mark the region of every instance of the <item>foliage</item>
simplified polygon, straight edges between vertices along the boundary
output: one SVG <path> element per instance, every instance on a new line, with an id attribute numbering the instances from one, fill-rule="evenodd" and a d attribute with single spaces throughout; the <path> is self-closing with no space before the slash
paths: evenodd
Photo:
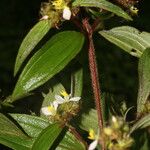
<path id="1" fill-rule="evenodd" d="M 110 150 L 120 150 L 137 149 L 138 144 L 142 144 L 144 138 L 144 144 L 140 149 L 148 150 L 149 146 L 148 133 L 148 129 L 150 125 L 150 46 L 150 33 L 144 31 L 140 31 L 134 27 L 125 25 L 125 26 L 114 27 L 106 30 L 107 26 L 104 25 L 105 21 L 110 22 L 117 17 L 119 23 L 120 16 L 127 21 L 133 21 L 132 16 L 137 14 L 138 10 L 135 6 L 136 2 L 123 0 L 114 0 L 113 2 L 105 0 L 56 0 L 43 2 L 40 9 L 41 18 L 28 33 L 22 42 L 17 55 L 14 70 L 14 75 L 17 79 L 14 89 L 11 95 L 7 96 L 1 101 L 0 126 L 0 143 L 12 149 L 18 150 L 22 149 L 43 150 L 53 149 L 62 150 L 91 150 L 95 149 Z M 138 59 L 138 72 L 139 83 L 137 99 L 132 107 L 126 105 L 126 101 L 122 99 L 119 105 L 111 93 L 104 93 L 100 83 L 103 83 L 96 58 L 99 58 L 95 44 L 96 39 L 102 44 L 99 38 L 104 38 Z M 39 107 L 35 107 L 36 111 L 29 114 L 16 113 L 9 111 L 11 106 L 13 109 L 17 108 L 16 103 L 22 101 L 28 104 L 28 99 L 32 99 L 35 106 L 40 99 L 42 96 L 42 102 Z M 128 117 L 128 115 L 134 107 L 138 110 L 130 114 L 134 117 Z M 67 20 L 69 25 L 69 30 L 65 28 Z M 90 79 L 91 87 L 87 86 Z M 139 139 L 135 136 L 140 133 Z M 32 98 L 36 95 L 36 101 Z M 145 131 L 141 135 L 141 130 Z M 95 35 L 99 36 L 95 39 Z M 38 95 L 40 90 L 40 97 Z"/>

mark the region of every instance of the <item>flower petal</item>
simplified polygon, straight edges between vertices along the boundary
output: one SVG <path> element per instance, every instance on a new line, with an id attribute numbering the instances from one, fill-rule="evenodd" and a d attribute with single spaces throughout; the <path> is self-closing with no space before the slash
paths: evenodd
<path id="1" fill-rule="evenodd" d="M 57 104 L 61 104 L 64 103 L 65 99 L 64 101 L 64 97 L 63 99 L 60 95 L 55 95 L 55 101 Z"/>
<path id="2" fill-rule="evenodd" d="M 58 102 L 57 101 L 53 101 L 53 105 L 55 110 L 57 110 L 58 104 Z"/>
<path id="3" fill-rule="evenodd" d="M 68 100 L 70 101 L 78 101 L 82 98 L 80 97 L 73 97 Z"/>
<path id="4" fill-rule="evenodd" d="M 88 150 L 94 150 L 96 147 L 98 143 L 98 140 L 94 140 L 89 146 Z"/>
<path id="5" fill-rule="evenodd" d="M 70 20 L 71 16 L 71 11 L 69 7 L 65 7 L 63 10 L 63 19 L 68 20 Z"/>
<path id="6" fill-rule="evenodd" d="M 44 115 L 48 116 L 46 115 L 52 115 L 52 113 L 53 112 L 49 111 L 48 107 L 43 107 L 42 109 L 41 107 L 41 111 Z"/>

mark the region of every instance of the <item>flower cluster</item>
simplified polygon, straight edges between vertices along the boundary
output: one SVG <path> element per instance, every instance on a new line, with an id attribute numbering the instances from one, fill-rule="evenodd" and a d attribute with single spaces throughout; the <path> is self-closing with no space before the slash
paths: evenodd
<path id="1" fill-rule="evenodd" d="M 54 1 L 49 1 L 48 3 L 46 2 L 42 3 L 41 9 L 41 13 L 42 17 L 40 20 L 46 20 L 50 19 L 52 23 L 53 22 L 57 24 L 62 17 L 65 20 L 70 20 L 71 16 L 71 14 L 72 14 L 69 6 L 68 5 L 70 1 L 71 0 L 52 0 Z"/>
<path id="2" fill-rule="evenodd" d="M 67 113 L 67 109 L 66 109 L 69 105 L 70 102 L 77 102 L 82 98 L 80 97 L 71 97 L 71 94 L 69 94 L 65 91 L 62 91 L 60 94 L 62 95 L 55 95 L 55 99 L 52 103 L 51 102 L 49 106 L 45 107 L 42 108 L 41 111 L 44 115 L 48 116 L 52 116 L 52 117 L 57 115 L 57 113 L 60 113 L 60 109 L 62 111 L 66 111 Z M 62 106 L 65 105 L 65 108 L 62 109 L 61 106 L 62 104 Z M 71 111 L 70 109 L 70 107 L 69 106 L 69 111 Z M 71 107 L 72 110 L 74 108 L 72 107 Z M 63 113 L 64 115 L 64 112 Z M 62 116 L 61 117 L 62 119 Z"/>
<path id="3" fill-rule="evenodd" d="M 66 0 L 54 0 L 52 3 L 52 4 L 56 10 L 63 10 L 63 16 L 62 14 L 63 19 L 68 20 L 70 20 L 71 16 L 71 11 L 69 7 L 67 6 L 67 2 L 64 1 Z"/>
<path id="4" fill-rule="evenodd" d="M 107 142 L 105 142 L 107 149 L 112 150 L 126 150 L 133 144 L 133 140 L 129 135 L 129 128 L 128 124 L 123 120 L 125 119 L 118 117 L 114 117 L 113 115 L 111 122 L 110 121 L 110 126 L 104 128 L 103 131 L 103 140 Z"/>
<path id="5" fill-rule="evenodd" d="M 113 116 L 109 126 L 103 128 L 103 132 L 102 130 L 100 137 L 98 134 L 95 134 L 94 130 L 90 129 L 89 134 L 89 139 L 93 140 L 93 141 L 89 146 L 88 150 L 93 150 L 97 147 L 98 141 L 104 141 L 105 147 L 106 149 L 111 150 L 128 150 L 129 147 L 133 144 L 133 140 L 129 135 L 129 128 L 127 124 L 126 124 L 122 118 L 117 118 Z"/>

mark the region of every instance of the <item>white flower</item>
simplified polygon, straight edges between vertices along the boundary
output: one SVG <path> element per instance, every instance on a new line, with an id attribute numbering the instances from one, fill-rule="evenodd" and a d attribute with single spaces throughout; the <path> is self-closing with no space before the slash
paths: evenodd
<path id="1" fill-rule="evenodd" d="M 98 143 L 98 140 L 94 140 L 89 146 L 88 150 L 94 150 L 96 147 Z"/>
<path id="2" fill-rule="evenodd" d="M 63 10 L 63 17 L 62 15 L 63 19 L 68 20 L 70 20 L 71 16 L 71 11 L 69 7 L 65 6 Z"/>
<path id="3" fill-rule="evenodd" d="M 98 143 L 98 138 L 99 140 L 98 135 L 96 135 L 94 130 L 92 129 L 89 130 L 89 134 L 88 138 L 94 141 L 89 145 L 88 150 L 93 150 L 97 147 Z"/>
<path id="4" fill-rule="evenodd" d="M 51 116 L 55 116 L 57 111 L 58 103 L 57 104 L 54 100 L 54 102 L 49 105 L 49 106 L 41 108 L 41 111 L 44 115 L 49 116 L 50 115 Z"/>
<path id="5" fill-rule="evenodd" d="M 62 104 L 62 103 L 70 102 L 70 101 L 77 102 L 81 99 L 81 97 L 71 97 L 71 95 L 70 94 L 67 94 L 67 92 L 66 91 L 63 91 L 61 93 L 62 96 L 59 95 L 55 95 L 55 101 L 57 104 Z M 63 96 L 63 97 L 62 97 Z"/>

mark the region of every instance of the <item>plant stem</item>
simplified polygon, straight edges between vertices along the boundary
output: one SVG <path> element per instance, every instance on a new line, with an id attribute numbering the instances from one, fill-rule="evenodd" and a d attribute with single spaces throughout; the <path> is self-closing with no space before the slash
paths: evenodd
<path id="1" fill-rule="evenodd" d="M 84 19 L 83 21 L 83 25 L 85 28 L 87 32 L 88 36 L 89 43 L 88 52 L 89 64 L 90 74 L 92 82 L 92 86 L 94 95 L 95 102 L 98 118 L 98 123 L 100 131 L 100 133 L 103 129 L 103 120 L 101 101 L 100 92 L 99 77 L 98 72 L 96 59 L 94 46 L 93 41 L 93 30 L 91 26 L 88 21 L 88 19 Z M 106 149 L 104 147 L 104 142 L 101 141 L 102 149 L 102 150 Z"/>
<path id="2" fill-rule="evenodd" d="M 80 141 L 81 141 L 85 146 L 87 150 L 88 145 L 87 147 L 87 144 L 81 136 L 76 130 L 75 128 L 69 125 L 69 131 Z"/>
<path id="3" fill-rule="evenodd" d="M 100 23 L 100 19 L 98 18 L 97 18 L 92 25 L 92 30 L 95 31 L 95 30 L 99 24 Z"/>

